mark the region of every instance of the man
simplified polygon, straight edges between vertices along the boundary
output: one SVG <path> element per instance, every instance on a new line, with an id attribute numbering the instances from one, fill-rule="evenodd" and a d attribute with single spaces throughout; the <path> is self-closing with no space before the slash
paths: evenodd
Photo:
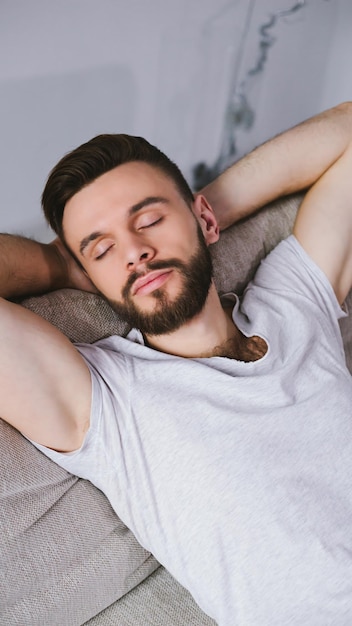
<path id="1" fill-rule="evenodd" d="M 352 284 L 352 105 L 342 104 L 269 141 L 236 164 L 194 199 L 176 167 L 145 141 L 125 136 L 99 136 L 63 158 L 51 173 L 42 197 L 45 214 L 63 242 L 46 246 L 5 235 L 0 241 L 1 295 L 9 299 L 68 285 L 96 289 L 136 327 L 127 338 L 111 337 L 91 346 L 74 346 L 46 322 L 4 298 L 0 301 L 1 381 L 0 414 L 60 465 L 92 482 L 105 493 L 122 520 L 132 529 L 138 539 L 193 595 L 201 607 L 221 625 L 346 625 L 352 623 L 351 377 L 346 369 L 338 325 L 342 304 Z M 234 294 L 221 302 L 213 284 L 208 246 L 217 240 L 219 231 L 274 198 L 310 186 L 295 223 L 294 236 L 281 243 L 263 263 L 240 304 Z"/>

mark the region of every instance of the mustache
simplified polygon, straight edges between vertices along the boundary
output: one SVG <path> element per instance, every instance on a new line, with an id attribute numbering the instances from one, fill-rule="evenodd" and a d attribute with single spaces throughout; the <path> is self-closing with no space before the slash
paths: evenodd
<path id="1" fill-rule="evenodd" d="M 132 272 L 128 278 L 122 291 L 123 298 L 127 298 L 135 281 L 146 274 L 150 271 L 168 269 L 175 269 L 185 270 L 185 264 L 178 259 L 172 258 L 166 260 L 152 261 L 145 264 L 145 271 L 141 272 Z"/>

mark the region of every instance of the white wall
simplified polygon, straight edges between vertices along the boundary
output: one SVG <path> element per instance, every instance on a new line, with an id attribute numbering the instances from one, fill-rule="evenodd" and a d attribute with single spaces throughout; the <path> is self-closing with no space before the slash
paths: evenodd
<path id="1" fill-rule="evenodd" d="M 336 7 L 337 17 L 325 76 L 324 87 L 321 98 L 320 109 L 323 110 L 344 101 L 352 101 L 352 4 L 351 0 L 337 0 Z"/>
<path id="2" fill-rule="evenodd" d="M 298 0 L 59 0 L 0 0 L 0 182 L 1 188 L 0 231 L 21 232 L 47 241 L 51 236 L 44 224 L 40 209 L 40 195 L 49 170 L 65 152 L 100 132 L 124 132 L 142 135 L 159 146 L 177 162 L 191 181 L 191 166 L 203 159 L 212 166 L 222 148 L 225 112 L 235 84 L 241 82 L 255 62 L 258 54 L 259 28 L 273 13 L 293 7 Z M 249 131 L 240 128 L 237 136 L 238 156 L 269 136 L 325 107 L 325 103 L 345 99 L 351 81 L 349 29 L 352 24 L 352 3 L 348 0 L 306 0 L 306 7 L 293 18 L 279 20 L 273 32 L 275 39 L 262 75 L 250 84 L 249 95 L 255 110 L 255 122 Z"/>
<path id="3" fill-rule="evenodd" d="M 2 196 L 0 211 L 0 231 L 21 232 L 45 239 L 49 236 L 44 227 L 39 206 L 41 192 L 49 170 L 65 152 L 98 133 L 107 132 L 123 132 L 143 135 L 164 150 L 186 170 L 193 158 L 192 151 L 199 127 L 199 112 L 203 92 L 206 96 L 209 110 L 209 82 L 215 91 L 211 93 L 213 126 L 208 131 L 208 147 L 219 133 L 222 121 L 223 97 L 216 85 L 219 80 L 225 83 L 233 55 L 237 53 L 237 43 L 247 9 L 248 0 L 124 0 L 0 0 L 0 181 Z M 213 60 L 211 72 L 207 62 L 209 58 Z M 233 37 L 234 45 L 229 48 L 229 37 Z M 220 63 L 215 64 L 215 50 Z M 214 27 L 216 32 L 214 49 Z"/>
<path id="4" fill-rule="evenodd" d="M 236 158 L 238 158 L 269 138 L 311 116 L 320 110 L 325 81 L 326 70 L 334 40 L 339 3 L 351 0 L 307 0 L 301 3 L 294 0 L 267 0 L 255 3 L 250 27 L 243 51 L 243 56 L 239 72 L 238 84 L 244 83 L 244 89 L 250 106 L 254 112 L 253 125 L 248 129 L 240 124 L 235 134 L 237 149 Z M 265 45 L 265 41 L 270 43 L 265 47 L 266 59 L 263 63 L 263 70 L 251 77 L 247 73 L 256 67 L 260 56 L 260 41 Z M 266 25 L 266 39 L 260 35 L 260 28 Z M 289 12 L 296 6 L 296 11 Z"/>

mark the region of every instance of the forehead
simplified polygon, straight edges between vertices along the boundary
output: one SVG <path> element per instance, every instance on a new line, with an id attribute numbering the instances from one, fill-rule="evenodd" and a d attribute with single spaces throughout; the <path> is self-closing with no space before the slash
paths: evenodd
<path id="1" fill-rule="evenodd" d="M 130 208 L 147 197 L 154 196 L 162 196 L 171 201 L 176 200 L 180 201 L 181 197 L 174 182 L 159 169 L 146 163 L 136 162 L 130 162 L 119 166 L 103 174 L 76 193 L 66 204 L 63 217 L 63 227 L 65 236 L 69 244 L 72 237 L 84 235 L 86 230 L 98 228 L 100 222 L 102 228 L 112 217 L 122 219 L 127 215 Z"/>

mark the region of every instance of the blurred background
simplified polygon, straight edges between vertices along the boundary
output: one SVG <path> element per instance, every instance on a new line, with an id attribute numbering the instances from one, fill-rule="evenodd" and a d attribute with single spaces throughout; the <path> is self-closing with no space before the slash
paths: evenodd
<path id="1" fill-rule="evenodd" d="M 120 132 L 143 136 L 163 150 L 178 164 L 194 190 L 209 181 L 224 168 L 264 140 L 322 110 L 352 97 L 352 1 L 347 0 L 61 0 L 0 0 L 0 182 L 1 186 L 0 231 L 22 234 L 48 242 L 52 236 L 41 215 L 40 198 L 48 173 L 63 154 L 99 133 Z"/>

